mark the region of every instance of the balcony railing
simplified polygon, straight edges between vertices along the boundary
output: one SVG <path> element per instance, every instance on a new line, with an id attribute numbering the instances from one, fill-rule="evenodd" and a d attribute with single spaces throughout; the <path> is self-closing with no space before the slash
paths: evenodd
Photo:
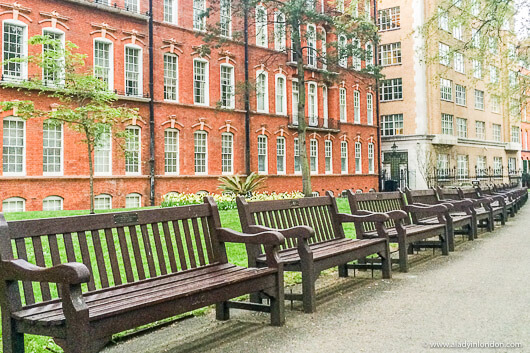
<path id="1" fill-rule="evenodd" d="M 449 185 L 474 180 L 489 182 L 507 179 L 511 181 L 521 178 L 521 170 L 509 169 L 504 167 L 496 168 L 489 167 L 485 168 L 479 168 L 475 167 L 474 173 L 470 173 L 470 171 L 459 170 L 455 167 L 451 168 L 434 168 L 427 179 L 430 186 L 443 185 Z"/>

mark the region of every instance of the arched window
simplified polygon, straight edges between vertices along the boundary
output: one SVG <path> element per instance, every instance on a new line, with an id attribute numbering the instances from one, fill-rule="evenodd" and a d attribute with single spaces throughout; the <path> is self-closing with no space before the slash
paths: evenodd
<path id="1" fill-rule="evenodd" d="M 63 210 L 63 198 L 59 196 L 49 196 L 43 199 L 43 211 L 56 211 Z"/>
<path id="2" fill-rule="evenodd" d="M 141 158 L 141 131 L 140 127 L 136 126 L 128 126 L 126 129 L 127 134 L 125 146 L 125 170 L 126 174 L 141 174 L 140 164 Z"/>
<path id="3" fill-rule="evenodd" d="M 234 157 L 233 152 L 234 151 L 233 146 L 233 133 L 226 132 L 221 134 L 222 146 L 222 153 L 221 157 L 222 165 L 222 174 L 233 174 L 233 161 Z"/>
<path id="4" fill-rule="evenodd" d="M 275 87 L 276 95 L 276 114 L 282 115 L 286 115 L 287 113 L 286 87 L 286 79 L 284 75 L 280 74 L 279 74 L 277 75 L 276 76 L 276 83 Z"/>
<path id="5" fill-rule="evenodd" d="M 166 174 L 179 174 L 179 130 L 169 128 L 164 131 L 165 170 Z"/>
<path id="6" fill-rule="evenodd" d="M 256 25 L 256 45 L 262 47 L 268 47 L 268 39 L 267 16 L 267 12 L 266 8 L 262 5 L 256 6 L 255 14 L 256 18 L 255 17 Z"/>
<path id="7" fill-rule="evenodd" d="M 263 174 L 267 174 L 268 172 L 268 139 L 266 135 L 260 135 L 259 134 L 257 143 L 258 151 L 258 173 Z"/>
<path id="8" fill-rule="evenodd" d="M 348 142 L 346 141 L 341 141 L 341 173 L 343 174 L 347 174 L 348 172 Z"/>
<path id="9" fill-rule="evenodd" d="M 360 92 L 357 90 L 355 90 L 354 93 L 354 123 L 359 124 L 360 124 L 361 120 L 360 119 Z"/>
<path id="10" fill-rule="evenodd" d="M 339 109 L 340 121 L 342 122 L 346 122 L 347 120 L 347 106 L 346 89 L 344 88 L 340 88 L 339 91 Z"/>
<path id="11" fill-rule="evenodd" d="M 257 105 L 256 110 L 259 112 L 268 113 L 269 109 L 268 98 L 268 73 L 262 70 L 258 70 L 256 76 L 256 93 Z"/>
<path id="12" fill-rule="evenodd" d="M 308 66 L 315 67 L 316 67 L 317 63 L 317 55 L 316 44 L 317 40 L 316 35 L 316 29 L 315 25 L 309 24 L 311 25 L 307 25 L 307 62 Z"/>
<path id="13" fill-rule="evenodd" d="M 365 44 L 366 56 L 365 62 L 366 66 L 373 66 L 375 65 L 374 58 L 373 46 L 372 42 L 369 42 Z"/>
<path id="14" fill-rule="evenodd" d="M 373 125 L 374 121 L 373 99 L 373 94 L 371 93 L 367 93 L 367 124 L 372 125 Z"/>
<path id="15" fill-rule="evenodd" d="M 178 56 L 174 54 L 170 53 L 164 53 L 164 99 L 177 102 L 179 98 L 178 86 Z"/>
<path id="16" fill-rule="evenodd" d="M 355 152 L 354 150 L 355 156 L 355 170 L 356 174 L 361 174 L 362 172 L 362 166 L 361 147 L 361 143 L 359 142 L 355 142 Z"/>
<path id="17" fill-rule="evenodd" d="M 112 198 L 110 195 L 106 194 L 101 194 L 94 197 L 94 208 L 97 210 L 102 210 L 111 209 L 112 207 Z"/>
<path id="18" fill-rule="evenodd" d="M 194 164 L 195 174 L 207 174 L 208 170 L 208 161 L 207 144 L 207 140 L 208 134 L 204 131 L 196 131 L 194 134 Z"/>
<path id="19" fill-rule="evenodd" d="M 194 74 L 193 78 L 194 100 L 194 104 L 199 105 L 209 105 L 209 65 L 207 61 L 202 59 L 194 59 L 193 64 Z"/>
<path id="20" fill-rule="evenodd" d="M 274 38 L 275 50 L 280 51 L 284 51 L 286 46 L 286 34 L 285 15 L 280 12 L 275 12 L 274 17 Z"/>
<path id="21" fill-rule="evenodd" d="M 310 172 L 316 174 L 318 173 L 318 141 L 315 139 L 311 139 L 310 142 L 310 154 L 309 152 L 310 160 Z"/>
<path id="22" fill-rule="evenodd" d="M 131 193 L 127 195 L 126 194 L 125 203 L 125 208 L 138 208 L 142 207 L 141 202 L 141 194 L 137 193 Z"/>
<path id="23" fill-rule="evenodd" d="M 234 66 L 227 64 L 221 64 L 220 69 L 220 87 L 221 105 L 223 108 L 232 109 L 235 107 L 235 91 L 234 70 Z"/>
<path id="24" fill-rule="evenodd" d="M 114 90 L 114 55 L 113 42 L 108 39 L 99 37 L 94 39 L 94 51 L 93 58 L 94 76 L 99 79 L 106 83 L 109 90 Z"/>
<path id="25" fill-rule="evenodd" d="M 339 65 L 345 68 L 347 67 L 347 61 L 348 57 L 347 48 L 347 39 L 345 35 L 339 35 L 338 40 L 339 61 Z"/>
<path id="26" fill-rule="evenodd" d="M 24 212 L 25 210 L 25 199 L 24 199 L 20 197 L 10 197 L 12 198 L 5 199 L 2 203 L 2 211 L 3 213 L 12 212 Z"/>
<path id="27" fill-rule="evenodd" d="M 125 86 L 125 94 L 128 96 L 143 96 L 143 78 L 142 49 L 139 45 L 127 44 L 124 48 L 125 52 L 124 54 L 125 60 L 124 64 Z"/>

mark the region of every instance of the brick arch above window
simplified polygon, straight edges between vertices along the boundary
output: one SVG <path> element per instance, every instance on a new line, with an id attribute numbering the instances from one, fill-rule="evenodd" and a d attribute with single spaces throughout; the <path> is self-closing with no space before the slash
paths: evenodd
<path id="1" fill-rule="evenodd" d="M 70 31 L 70 27 L 65 23 L 71 19 L 71 18 L 68 17 L 60 14 L 56 11 L 55 10 L 49 13 L 45 12 L 40 12 L 40 15 L 46 18 L 37 22 L 45 27 L 48 27 L 56 29 L 60 29 L 57 27 L 60 26 L 66 30 Z"/>
<path id="2" fill-rule="evenodd" d="M 229 133 L 235 134 L 238 130 L 234 125 L 233 127 L 231 120 L 226 120 L 224 125 L 222 125 L 219 129 L 219 131 Z"/>
<path id="3" fill-rule="evenodd" d="M 170 116 L 168 120 L 162 123 L 161 122 L 161 126 L 165 126 L 166 128 L 170 128 L 175 129 L 180 131 L 184 126 L 184 125 L 177 121 L 176 116 L 172 115 L 174 116 Z M 170 126 L 167 126 L 168 125 Z"/>
<path id="4" fill-rule="evenodd" d="M 16 2 L 10 4 L 8 3 L 0 3 L 0 19 L 5 16 L 4 20 L 5 19 L 10 19 L 23 22 L 21 18 L 30 23 L 34 21 L 27 15 L 31 12 L 31 8 L 25 7 Z"/>
<path id="5" fill-rule="evenodd" d="M 117 31 L 117 29 L 105 23 L 97 24 L 99 23 L 91 23 L 92 27 L 96 29 L 89 34 L 95 37 L 97 37 L 106 38 L 104 39 L 111 40 L 106 36 L 110 36 L 115 42 L 117 40 L 117 36 L 112 33 Z"/>
<path id="6" fill-rule="evenodd" d="M 134 30 L 127 31 L 123 31 L 123 32 L 126 36 L 121 39 L 122 42 L 128 42 L 124 44 L 130 44 L 140 46 L 146 46 L 146 44 L 143 39 L 144 37 L 145 39 L 146 35 L 137 31 L 138 30 L 132 29 Z"/>
<path id="7" fill-rule="evenodd" d="M 184 53 L 182 49 L 179 47 L 183 46 L 183 43 L 178 41 L 173 38 L 169 39 L 164 39 L 163 41 L 164 45 L 159 48 L 165 53 L 170 53 L 174 54 L 178 56 L 177 52 L 178 53 L 182 54 Z"/>
<path id="8" fill-rule="evenodd" d="M 191 127 L 194 132 L 199 131 L 203 131 L 208 132 L 212 130 L 212 129 L 211 125 L 208 124 L 206 118 L 199 118 L 197 123 L 193 124 Z"/>
<path id="9" fill-rule="evenodd" d="M 136 126 L 140 126 L 139 122 L 140 123 L 145 126 L 147 125 L 147 122 L 140 116 L 136 116 L 130 119 L 126 120 L 126 122 L 129 122 L 129 125 Z"/>

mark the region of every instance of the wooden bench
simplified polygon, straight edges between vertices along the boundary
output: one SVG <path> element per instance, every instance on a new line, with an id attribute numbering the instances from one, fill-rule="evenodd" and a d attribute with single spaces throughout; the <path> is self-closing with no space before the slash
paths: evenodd
<path id="1" fill-rule="evenodd" d="M 205 198 L 205 204 L 170 208 L 47 219 L 39 219 L 7 222 L 0 213 L 0 300 L 2 315 L 3 352 L 24 352 L 24 334 L 51 336 L 68 352 L 98 352 L 110 339 L 113 334 L 216 303 L 216 319 L 227 320 L 230 307 L 270 312 L 272 325 L 282 325 L 284 321 L 283 274 L 282 266 L 278 261 L 278 247 L 285 239 L 279 232 L 267 231 L 252 235 L 241 233 L 221 227 L 217 206 L 212 198 Z M 245 268 L 228 263 L 225 242 L 264 245 L 267 258 L 261 268 Z M 228 301 L 232 298 L 258 291 L 270 299 L 270 305 Z"/>
<path id="2" fill-rule="evenodd" d="M 481 203 L 486 207 L 487 206 L 491 210 L 493 219 L 495 221 L 500 221 L 503 226 L 507 219 L 507 213 L 506 209 L 504 205 L 504 198 L 501 196 L 482 196 L 476 188 L 472 187 L 467 188 L 462 188 L 458 189 L 461 198 L 475 200 Z"/>
<path id="3" fill-rule="evenodd" d="M 501 193 L 496 191 L 490 186 L 477 186 L 476 189 L 479 197 L 490 197 L 494 199 L 495 205 L 502 206 L 505 210 L 507 215 L 506 220 L 508 216 L 514 217 L 516 212 L 516 203 L 513 199 L 513 196 L 508 193 Z"/>
<path id="4" fill-rule="evenodd" d="M 492 191 L 497 194 L 508 196 L 510 200 L 512 200 L 514 204 L 514 212 L 517 213 L 518 211 L 526 201 L 527 197 L 528 197 L 528 193 L 526 188 L 520 187 L 516 184 L 517 185 L 501 184 L 496 184 L 491 186 Z"/>
<path id="5" fill-rule="evenodd" d="M 443 204 L 449 209 L 447 223 L 449 242 L 449 247 L 450 251 L 454 251 L 454 234 L 467 234 L 469 240 L 473 240 L 476 236 L 477 232 L 477 228 L 476 214 L 474 210 L 472 202 L 465 200 L 446 202 L 440 201 L 437 194 L 434 189 L 416 190 L 412 190 L 407 187 L 405 191 L 409 205 L 418 205 L 423 206 L 430 205 Z M 437 217 L 429 214 L 414 213 L 412 217 L 413 222 L 419 224 L 428 224 L 438 222 Z"/>
<path id="6" fill-rule="evenodd" d="M 407 272 L 409 267 L 408 262 L 408 253 L 412 253 L 414 248 L 441 248 L 443 255 L 449 255 L 449 239 L 446 227 L 446 219 L 449 217 L 447 207 L 443 205 L 423 206 L 407 205 L 404 198 L 404 194 L 397 192 L 374 193 L 374 192 L 357 194 L 350 190 L 347 192 L 350 208 L 353 215 L 369 215 L 375 212 L 384 212 L 391 218 L 383 224 L 389 233 L 389 239 L 390 243 L 397 243 L 398 245 L 400 271 Z M 363 239 L 371 239 L 375 234 L 374 229 L 374 225 L 369 223 L 363 223 L 360 228 L 356 226 L 357 237 Z M 427 214 L 437 217 L 438 222 L 429 224 L 412 224 L 410 215 L 414 216 L 416 213 Z M 427 238 L 438 237 L 440 241 L 426 241 Z"/>
<path id="7" fill-rule="evenodd" d="M 388 220 L 388 216 L 381 214 L 375 214 L 367 216 L 355 216 L 338 212 L 336 201 L 331 192 L 327 192 L 327 196 L 287 200 L 248 202 L 242 197 L 237 198 L 237 205 L 243 231 L 250 233 L 271 230 L 278 230 L 286 239 L 280 250 L 279 255 L 285 271 L 291 271 L 302 272 L 302 294 L 285 294 L 285 299 L 302 300 L 304 312 L 314 312 L 316 307 L 315 296 L 315 281 L 321 271 L 333 267 L 337 266 L 340 278 L 348 276 L 348 269 L 355 267 L 350 262 L 377 253 L 381 259 L 381 264 L 375 267 L 382 269 L 383 278 L 391 278 L 391 265 L 387 233 L 382 225 L 384 221 Z M 370 239 L 352 239 L 345 236 L 343 224 L 353 222 L 356 228 L 365 222 L 375 222 L 377 230 L 377 235 Z M 248 243 L 247 248 L 249 266 L 264 267 L 266 259 L 261 247 Z M 255 296 L 253 300 L 260 301 Z"/>
<path id="8" fill-rule="evenodd" d="M 477 228 L 485 228 L 490 232 L 494 230 L 494 217 L 492 209 L 490 205 L 492 200 L 490 199 L 480 199 L 466 198 L 462 193 L 461 189 L 457 188 L 444 188 L 437 186 L 436 191 L 438 197 L 441 202 L 452 202 L 462 200 L 467 200 L 471 201 L 473 205 L 473 209 L 475 217 L 477 224 Z"/>

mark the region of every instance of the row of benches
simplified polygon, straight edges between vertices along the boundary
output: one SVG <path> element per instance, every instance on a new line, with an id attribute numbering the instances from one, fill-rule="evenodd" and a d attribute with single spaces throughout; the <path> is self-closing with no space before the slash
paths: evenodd
<path id="1" fill-rule="evenodd" d="M 51 336 L 67 352 L 98 352 L 110 339 L 113 334 L 216 303 L 216 319 L 228 320 L 230 307 L 270 313 L 272 325 L 284 324 L 284 299 L 302 300 L 305 313 L 315 311 L 315 281 L 322 270 L 337 266 L 340 277 L 347 277 L 349 269 L 381 268 L 383 278 L 391 278 L 392 262 L 389 243 L 398 243 L 400 271 L 408 271 L 408 254 L 415 248 L 440 247 L 444 256 L 454 249 L 454 234 L 465 232 L 471 240 L 476 236 L 478 226 L 493 230 L 495 221 L 505 222 L 509 214 L 513 216 L 527 199 L 527 189 L 502 187 L 484 189 L 465 189 L 409 190 L 405 192 L 356 194 L 348 191 L 351 213 L 340 213 L 332 193 L 319 197 L 290 200 L 247 202 L 240 196 L 237 203 L 243 233 L 222 227 L 217 207 L 212 198 L 206 196 L 204 204 L 198 205 L 117 213 L 6 222 L 0 213 L 0 302 L 2 314 L 3 352 L 24 352 L 24 334 Z M 246 246 L 249 268 L 229 264 L 225 243 L 241 243 Z M 302 272 L 302 294 L 284 294 L 283 270 Z M 343 224 L 354 223 L 356 239 L 346 236 Z M 230 300 L 251 293 L 249 302 Z"/>

